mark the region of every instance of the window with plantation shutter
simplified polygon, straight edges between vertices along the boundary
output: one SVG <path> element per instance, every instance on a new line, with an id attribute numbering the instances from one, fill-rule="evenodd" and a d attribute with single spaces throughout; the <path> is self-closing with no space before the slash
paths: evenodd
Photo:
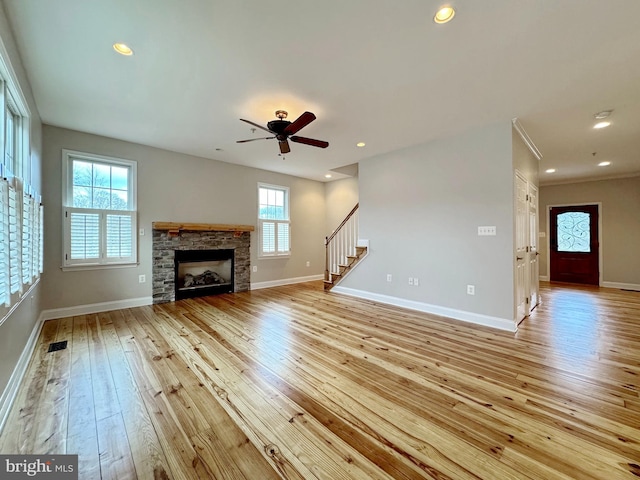
<path id="1" fill-rule="evenodd" d="M 9 227 L 8 204 L 8 187 L 7 183 L 4 179 L 0 178 L 0 306 L 4 305 L 9 307 L 10 301 L 9 278 Z"/>
<path id="2" fill-rule="evenodd" d="M 32 278 L 36 278 L 39 276 L 40 254 L 39 250 L 40 246 L 40 231 L 41 227 L 40 220 L 39 203 L 37 202 L 35 193 L 30 199 L 31 203 L 32 221 L 33 228 L 30 247 L 31 249 L 31 274 Z"/>
<path id="3" fill-rule="evenodd" d="M 19 303 L 29 296 L 30 290 L 40 273 L 33 274 L 34 251 L 33 244 L 36 225 L 34 218 L 33 197 L 36 190 L 26 183 L 38 180 L 38 176 L 33 177 L 33 171 L 40 171 L 30 154 L 30 111 L 25 96 L 6 56 L 6 51 L 0 40 L 0 326 L 6 321 Z"/>
<path id="4" fill-rule="evenodd" d="M 18 202 L 18 198 L 16 190 L 13 186 L 8 185 L 8 222 L 9 244 L 9 266 L 10 294 L 21 292 L 21 259 L 20 228 L 19 230 L 20 223 Z"/>
<path id="5" fill-rule="evenodd" d="M 22 265 L 22 284 L 28 284 L 32 282 L 32 273 L 33 269 L 32 265 L 33 255 L 33 247 L 32 243 L 33 237 L 33 219 L 32 196 L 28 193 L 29 187 L 25 185 L 23 187 L 22 198 L 22 237 L 21 241 Z"/>
<path id="6" fill-rule="evenodd" d="M 136 263 L 137 258 L 136 235 L 137 230 L 136 193 L 136 162 L 65 150 L 63 154 L 64 176 L 64 231 L 65 255 L 63 261 L 63 267 L 79 267 Z"/>
<path id="7" fill-rule="evenodd" d="M 290 255 L 290 230 L 289 207 L 289 188 L 263 184 L 258 184 L 258 220 L 259 226 L 258 230 L 259 236 L 259 257 L 278 257 Z"/>
<path id="8" fill-rule="evenodd" d="M 39 208 L 39 224 L 40 224 L 38 254 L 39 258 L 38 263 L 38 273 L 44 273 L 44 261 L 43 263 L 44 257 L 43 253 L 44 251 L 44 206 L 40 203 Z"/>

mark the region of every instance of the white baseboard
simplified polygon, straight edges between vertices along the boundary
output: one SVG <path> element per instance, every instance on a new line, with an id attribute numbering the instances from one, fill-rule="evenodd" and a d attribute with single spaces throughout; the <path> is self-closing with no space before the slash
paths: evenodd
<path id="1" fill-rule="evenodd" d="M 464 311 L 400 298 L 386 295 L 369 292 L 340 286 L 335 286 L 330 292 L 337 293 L 370 300 L 441 316 L 507 331 L 516 332 L 517 328 L 515 320 L 512 320 Z"/>
<path id="2" fill-rule="evenodd" d="M 324 278 L 322 274 L 318 274 L 320 275 L 315 275 L 300 277 L 276 280 L 261 282 L 251 283 L 250 288 L 251 290 L 255 290 L 272 287 L 292 284 L 301 283 L 312 281 L 321 280 Z"/>
<path id="3" fill-rule="evenodd" d="M 542 281 L 549 281 L 549 276 L 547 275 L 539 275 L 539 280 Z"/>
<path id="4" fill-rule="evenodd" d="M 640 284 L 634 284 L 614 282 L 603 281 L 601 285 L 602 287 L 620 289 L 629 290 L 640 291 Z"/>
<path id="5" fill-rule="evenodd" d="M 33 353 L 44 322 L 43 318 L 41 313 L 33 328 L 31 334 L 11 375 L 5 389 L 0 397 L 0 433 L 2 432 L 10 411 L 19 389 Z"/>
<path id="6" fill-rule="evenodd" d="M 109 302 L 105 302 L 54 309 L 44 310 L 41 315 L 43 321 L 53 319 L 69 317 L 79 315 L 83 315 L 108 311 L 150 305 L 154 302 L 152 297 L 142 297 L 138 298 L 128 299 Z"/>

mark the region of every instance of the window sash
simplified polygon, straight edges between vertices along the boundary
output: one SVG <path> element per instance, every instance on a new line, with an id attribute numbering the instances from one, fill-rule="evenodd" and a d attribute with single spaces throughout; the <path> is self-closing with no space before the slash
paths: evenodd
<path id="1" fill-rule="evenodd" d="M 21 253 L 20 210 L 18 206 L 18 195 L 16 190 L 13 186 L 9 185 L 8 190 L 8 221 L 9 243 L 9 268 L 10 294 L 22 293 L 21 274 Z"/>
<path id="2" fill-rule="evenodd" d="M 263 184 L 259 184 L 258 193 L 258 218 L 268 220 L 278 220 L 289 221 L 289 189 L 286 187 L 281 187 Z"/>
<path id="3" fill-rule="evenodd" d="M 4 179 L 0 178 L 0 305 L 10 306 L 10 286 L 9 263 L 9 225 L 8 204 L 9 200 L 8 195 L 8 184 Z"/>
<path id="4" fill-rule="evenodd" d="M 23 285 L 32 283 L 33 261 L 33 239 L 34 229 L 33 206 L 33 198 L 28 192 L 29 188 L 25 184 L 22 194 L 22 237 L 21 241 L 22 281 Z"/>
<path id="5" fill-rule="evenodd" d="M 259 250 L 259 257 L 289 256 L 291 252 L 290 243 L 290 221 L 265 220 L 259 220 L 260 239 Z"/>
<path id="6" fill-rule="evenodd" d="M 68 207 L 65 211 L 65 249 L 64 266 L 68 267 L 86 265 L 132 264 L 136 262 L 136 233 L 137 229 L 136 220 L 136 212 L 126 211 L 88 209 Z"/>

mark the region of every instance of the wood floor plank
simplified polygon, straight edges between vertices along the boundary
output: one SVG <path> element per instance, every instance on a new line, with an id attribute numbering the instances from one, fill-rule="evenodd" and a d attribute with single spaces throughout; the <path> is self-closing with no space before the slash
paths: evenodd
<path id="1" fill-rule="evenodd" d="M 70 368 L 70 348 L 46 354 L 51 357 L 44 394 L 41 399 L 42 405 L 35 420 L 38 426 L 38 430 L 34 449 L 43 453 L 52 454 L 66 452 L 68 404 L 68 392 Z M 71 341 L 73 322 L 72 318 L 64 318 L 59 321 L 55 342 Z"/>
<path id="2" fill-rule="evenodd" d="M 37 420 L 40 411 L 49 407 L 43 402 L 45 396 L 48 379 L 48 374 L 53 358 L 47 351 L 50 343 L 54 342 L 57 334 L 59 320 L 51 320 L 44 323 L 26 374 L 5 427 L 0 438 L 0 449 L 1 453 L 26 454 L 36 451 L 35 446 L 39 426 Z"/>
<path id="3" fill-rule="evenodd" d="M 86 316 L 73 317 L 73 332 L 70 346 L 71 354 L 71 364 L 69 388 L 69 405 L 67 454 L 78 454 L 78 465 L 79 477 L 90 479 L 100 479 L 100 462 L 91 372 L 89 342 L 89 335 Z"/>
<path id="4" fill-rule="evenodd" d="M 138 479 L 163 479 L 170 478 L 170 469 L 157 435 L 143 401 L 141 393 L 136 384 L 127 361 L 125 352 L 116 327 L 117 319 L 122 317 L 122 311 L 106 313 L 101 318 L 101 328 L 122 415 L 132 458 Z M 124 335 L 128 334 L 125 330 Z"/>
<path id="5" fill-rule="evenodd" d="M 320 281 L 233 294 L 227 294 L 46 322 L 5 430 L 0 435 L 0 452 L 41 453 L 49 447 L 80 453 L 81 478 L 274 479 L 516 479 L 623 479 L 640 477 L 640 293 L 590 287 L 541 284 L 541 303 L 514 334 L 324 291 Z M 45 343 L 70 336 L 69 350 L 63 355 L 45 354 Z M 62 407 L 57 418 L 40 420 Z"/>
<path id="6" fill-rule="evenodd" d="M 138 478 L 136 472 L 123 419 L 120 413 L 119 413 L 97 420 L 97 426 L 101 476 L 102 479 L 125 480 L 132 480 Z"/>
<path id="7" fill-rule="evenodd" d="M 89 352 L 95 413 L 96 421 L 119 414 L 121 411 L 118 400 L 115 386 L 104 342 L 99 316 L 95 314 L 87 315 L 87 326 L 89 338 Z"/>

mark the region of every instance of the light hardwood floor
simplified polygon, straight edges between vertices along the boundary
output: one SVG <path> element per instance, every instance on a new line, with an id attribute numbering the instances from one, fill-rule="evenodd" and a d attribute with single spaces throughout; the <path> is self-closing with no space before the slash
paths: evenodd
<path id="1" fill-rule="evenodd" d="M 46 321 L 39 343 L 0 442 L 1 453 L 79 453 L 81 479 L 175 478 L 284 479 L 594 479 L 638 478 L 640 474 L 640 292 L 542 285 L 542 303 L 515 335 L 325 292 L 320 282 L 310 283 Z M 46 354 L 49 342 L 69 340 L 69 349 Z"/>

